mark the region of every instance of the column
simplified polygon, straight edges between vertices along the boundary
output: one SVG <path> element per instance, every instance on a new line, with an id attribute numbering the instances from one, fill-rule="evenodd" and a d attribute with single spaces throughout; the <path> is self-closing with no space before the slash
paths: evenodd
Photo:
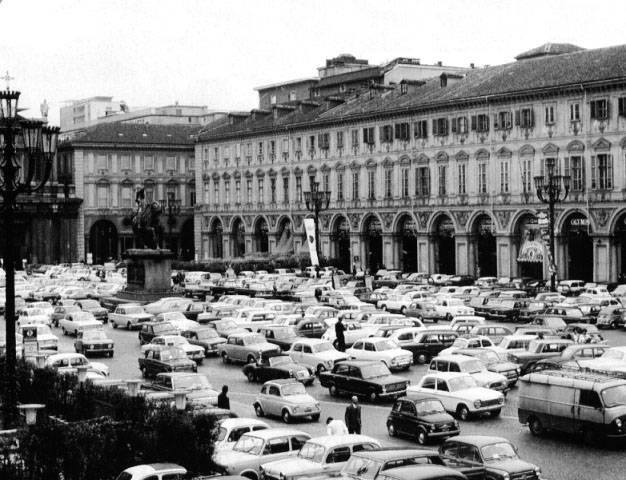
<path id="1" fill-rule="evenodd" d="M 594 262 L 593 266 L 594 270 L 593 275 L 593 282 L 609 283 L 611 273 L 609 269 L 609 251 L 610 241 L 608 235 L 604 234 L 592 234 L 594 254 Z"/>
<path id="2" fill-rule="evenodd" d="M 513 240 L 511 235 L 505 234 L 496 234 L 497 268 L 497 277 L 509 277 L 514 276 L 513 271 L 516 271 L 513 264 L 516 260 L 513 256 Z"/>
<path id="3" fill-rule="evenodd" d="M 432 272 L 430 261 L 431 256 L 430 253 L 430 242 L 429 235 L 422 233 L 418 233 L 416 241 L 417 242 L 417 246 L 418 272 L 428 273 Z"/>
<path id="4" fill-rule="evenodd" d="M 382 233 L 382 242 L 383 256 L 382 260 L 384 265 L 386 266 L 388 270 L 395 269 L 399 269 L 399 263 L 396 259 L 396 257 L 394 254 L 394 247 L 395 239 L 393 233 Z"/>
<path id="5" fill-rule="evenodd" d="M 473 256 L 469 253 L 472 250 L 471 235 L 463 233 L 455 235 L 455 250 L 456 263 L 455 270 L 457 275 L 467 275 L 475 273 L 474 270 L 474 264 L 471 260 Z"/>

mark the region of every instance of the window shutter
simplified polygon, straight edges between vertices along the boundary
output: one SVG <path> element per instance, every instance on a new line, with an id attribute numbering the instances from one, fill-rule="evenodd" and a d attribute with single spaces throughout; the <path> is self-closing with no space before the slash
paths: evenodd
<path id="1" fill-rule="evenodd" d="M 428 136 L 427 128 L 428 122 L 425 120 L 424 120 L 420 123 L 422 123 L 422 134 L 423 138 L 427 138 Z"/>
<path id="2" fill-rule="evenodd" d="M 516 110 L 515 113 L 515 125 L 518 126 L 521 124 L 520 117 L 520 110 Z M 524 127 L 527 125 L 521 125 Z"/>
<path id="3" fill-rule="evenodd" d="M 453 118 L 452 121 L 451 125 L 451 129 L 452 133 L 456 133 L 457 131 L 457 118 Z"/>
<path id="4" fill-rule="evenodd" d="M 529 109 L 530 117 L 530 123 L 529 127 L 534 127 L 535 120 L 534 113 L 534 109 L 530 108 L 532 109 Z"/>
<path id="5" fill-rule="evenodd" d="M 449 121 L 446 117 L 446 119 L 443 119 L 443 135 L 447 135 L 448 134 L 449 126 Z"/>
<path id="6" fill-rule="evenodd" d="M 395 124 L 394 127 L 394 135 L 395 139 L 400 139 L 401 137 L 401 130 L 402 124 Z"/>
<path id="7" fill-rule="evenodd" d="M 596 156 L 591 156 L 591 188 L 594 189 L 596 188 L 596 174 L 597 176 L 596 169 Z"/>
<path id="8" fill-rule="evenodd" d="M 581 170 L 581 190 L 584 192 L 586 189 L 586 161 L 584 156 L 580 156 Z"/>
<path id="9" fill-rule="evenodd" d="M 596 106 L 596 102 L 595 101 L 591 101 L 590 104 L 590 117 L 593 119 L 597 118 Z"/>
<path id="10" fill-rule="evenodd" d="M 613 156 L 612 154 L 607 156 L 607 181 L 606 188 L 612 189 L 613 187 Z"/>
<path id="11" fill-rule="evenodd" d="M 430 169 L 428 166 L 426 169 L 426 190 L 425 194 L 428 195 L 430 195 Z"/>
<path id="12" fill-rule="evenodd" d="M 608 100 L 606 100 L 606 113 L 605 118 L 608 119 L 610 118 L 611 112 L 611 102 Z"/>
<path id="13" fill-rule="evenodd" d="M 437 136 L 439 134 L 438 127 L 438 119 L 433 119 L 432 122 L 432 132 L 434 136 Z"/>
<path id="14" fill-rule="evenodd" d="M 472 115 L 471 118 L 471 129 L 472 131 L 476 131 L 477 127 L 477 117 L 476 115 Z"/>
<path id="15" fill-rule="evenodd" d="M 498 114 L 494 114 L 494 129 L 497 130 L 498 130 L 499 126 L 498 119 Z"/>

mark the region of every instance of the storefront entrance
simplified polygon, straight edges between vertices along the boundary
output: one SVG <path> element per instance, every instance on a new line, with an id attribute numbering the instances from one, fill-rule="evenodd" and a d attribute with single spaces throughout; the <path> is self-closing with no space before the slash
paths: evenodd
<path id="1" fill-rule="evenodd" d="M 455 234 L 454 225 L 451 219 L 447 215 L 442 215 L 437 222 L 435 226 L 435 272 L 445 274 L 455 274 L 456 267 L 455 246 Z"/>
<path id="2" fill-rule="evenodd" d="M 567 260 L 567 279 L 577 280 L 581 280 L 589 282 L 593 280 L 593 242 L 591 236 L 591 230 L 590 223 L 587 217 L 580 213 L 573 213 L 566 221 L 564 225 L 564 237 L 565 257 Z"/>
<path id="3" fill-rule="evenodd" d="M 367 267 L 371 274 L 375 274 L 382 266 L 382 227 L 380 221 L 377 217 L 372 216 L 365 222 L 364 235 Z"/>
<path id="4" fill-rule="evenodd" d="M 476 277 L 495 276 L 497 275 L 496 239 L 493 232 L 493 223 L 491 218 L 487 215 L 481 215 L 475 220 L 473 231 L 475 261 L 476 263 Z"/>
<path id="5" fill-rule="evenodd" d="M 416 226 L 414 220 L 409 215 L 405 215 L 398 224 L 398 230 L 400 254 L 401 269 L 405 272 L 417 272 L 417 251 Z"/>
<path id="6" fill-rule="evenodd" d="M 232 233 L 232 243 L 233 257 L 243 257 L 245 254 L 245 228 L 243 222 L 239 217 L 233 222 Z"/>
<path id="7" fill-rule="evenodd" d="M 521 217 L 518 222 L 515 230 L 518 253 L 517 257 L 518 271 L 518 276 L 537 279 L 543 279 L 543 266 L 545 250 L 537 218 L 534 215 L 528 214 Z"/>
<path id="8" fill-rule="evenodd" d="M 340 269 L 347 273 L 350 272 L 350 263 L 351 253 L 350 246 L 349 225 L 347 219 L 344 217 L 340 217 L 336 219 L 331 237 L 334 247 L 333 257 L 335 258 L 336 266 Z"/>

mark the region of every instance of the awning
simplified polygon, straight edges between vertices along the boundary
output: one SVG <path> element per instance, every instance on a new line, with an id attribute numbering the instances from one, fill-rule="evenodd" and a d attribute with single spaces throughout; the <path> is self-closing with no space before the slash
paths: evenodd
<path id="1" fill-rule="evenodd" d="M 517 259 L 518 262 L 541 263 L 544 261 L 544 248 L 542 242 L 534 240 L 525 241 L 520 250 L 519 255 Z"/>

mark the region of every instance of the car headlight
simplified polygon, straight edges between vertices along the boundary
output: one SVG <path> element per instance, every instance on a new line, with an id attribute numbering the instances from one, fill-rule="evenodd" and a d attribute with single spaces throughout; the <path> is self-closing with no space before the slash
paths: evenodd
<path id="1" fill-rule="evenodd" d="M 507 473 L 503 473 L 502 478 L 502 480 L 510 480 L 510 475 Z"/>
<path id="2" fill-rule="evenodd" d="M 474 407 L 477 409 L 481 408 L 481 406 L 482 404 L 480 400 L 476 400 L 474 403 Z"/>
<path id="3" fill-rule="evenodd" d="M 501 395 L 498 399 L 498 403 L 501 404 L 505 403 L 504 402 L 504 397 L 502 396 Z"/>
<path id="4" fill-rule="evenodd" d="M 293 408 L 293 412 L 296 413 L 298 412 L 299 408 L 298 406 L 294 406 Z"/>
<path id="5" fill-rule="evenodd" d="M 623 425 L 622 420 L 619 418 L 618 417 L 615 421 L 616 427 L 619 429 L 621 429 Z"/>
<path id="6" fill-rule="evenodd" d="M 384 384 L 382 387 L 382 393 L 386 393 L 386 387 Z"/>

